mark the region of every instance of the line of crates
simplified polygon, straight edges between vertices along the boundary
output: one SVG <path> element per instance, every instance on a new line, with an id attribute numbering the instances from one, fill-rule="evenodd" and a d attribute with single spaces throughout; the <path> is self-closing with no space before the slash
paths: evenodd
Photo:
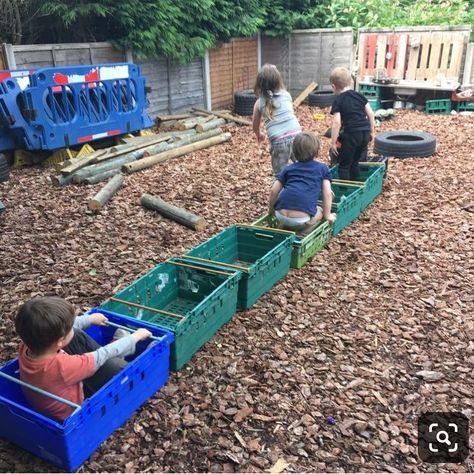
<path id="1" fill-rule="evenodd" d="M 23 149 L 31 151 L 52 150 L 83 144 L 98 139 L 132 132 L 151 127 L 153 122 L 146 112 L 147 103 L 144 78 L 140 73 L 139 66 L 129 63 L 115 63 L 94 65 L 41 68 L 34 70 L 16 70 L 0 71 L 0 152 L 16 149 Z"/>
<path id="2" fill-rule="evenodd" d="M 170 370 L 179 371 L 208 340 L 241 309 L 249 308 L 287 274 L 291 267 L 300 268 L 327 244 L 331 238 L 356 219 L 365 208 L 380 194 L 388 160 L 382 157 L 369 157 L 375 161 L 361 163 L 361 182 L 338 181 L 338 166 L 332 168 L 334 197 L 333 210 L 337 215 L 336 224 L 331 228 L 327 222 L 321 223 L 312 233 L 301 239 L 292 232 L 276 228 L 276 223 L 267 215 L 249 225 L 241 224 L 233 225 L 186 252 L 183 257 L 174 257 L 160 264 L 89 312 L 103 312 L 111 322 L 132 329 L 147 327 L 159 341 L 155 343 L 141 342 L 126 368 L 107 383 L 62 423 L 49 419 L 32 409 L 18 384 L 18 363 L 16 359 L 0 368 L 0 436 L 7 439 L 60 468 L 69 471 L 77 469 L 114 430 L 121 425 L 150 397 L 166 383 Z M 86 330 L 101 346 L 109 343 L 113 336 L 115 328 L 94 326 Z"/>

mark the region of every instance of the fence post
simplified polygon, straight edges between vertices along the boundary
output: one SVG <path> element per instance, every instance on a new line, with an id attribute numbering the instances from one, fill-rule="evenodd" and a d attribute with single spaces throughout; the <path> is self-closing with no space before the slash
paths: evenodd
<path id="1" fill-rule="evenodd" d="M 260 70 L 262 64 L 260 63 L 262 62 L 261 57 L 261 34 L 260 30 L 258 30 L 257 35 L 257 70 Z"/>
<path id="2" fill-rule="evenodd" d="M 3 43 L 2 48 L 3 48 L 4 56 L 6 61 L 6 65 L 8 69 L 17 69 L 15 57 L 12 44 Z"/>
<path id="3" fill-rule="evenodd" d="M 208 110 L 212 110 L 211 82 L 210 73 L 210 68 L 209 53 L 208 49 L 205 53 L 203 60 L 203 72 L 204 88 L 205 108 Z"/>
<path id="4" fill-rule="evenodd" d="M 465 56 L 464 71 L 463 75 L 462 84 L 460 85 L 473 85 L 473 81 L 471 79 L 474 60 L 474 43 L 468 43 Z"/>

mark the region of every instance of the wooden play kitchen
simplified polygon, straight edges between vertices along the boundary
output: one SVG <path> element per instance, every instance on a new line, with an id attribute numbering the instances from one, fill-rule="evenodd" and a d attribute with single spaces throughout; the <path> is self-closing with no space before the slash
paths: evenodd
<path id="1" fill-rule="evenodd" d="M 376 86 L 380 91 L 379 102 L 394 101 L 398 107 L 414 108 L 415 96 L 429 94 L 443 97 L 448 96 L 459 87 L 463 55 L 469 39 L 471 29 L 468 25 L 458 27 L 436 27 L 436 31 L 429 27 L 377 28 L 360 29 L 358 45 L 358 87 Z"/>

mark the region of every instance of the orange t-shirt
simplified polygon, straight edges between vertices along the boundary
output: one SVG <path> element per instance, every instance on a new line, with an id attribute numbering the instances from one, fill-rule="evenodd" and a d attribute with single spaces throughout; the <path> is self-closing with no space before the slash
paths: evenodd
<path id="1" fill-rule="evenodd" d="M 25 382 L 80 405 L 84 400 L 82 381 L 96 373 L 96 366 L 94 357 L 91 352 L 80 355 L 70 355 L 61 350 L 53 356 L 38 359 L 29 356 L 27 346 L 21 342 L 19 354 L 20 379 Z M 28 389 L 24 388 L 25 395 L 31 404 L 33 408 L 49 417 L 62 421 L 72 413 L 74 409 L 63 403 Z"/>

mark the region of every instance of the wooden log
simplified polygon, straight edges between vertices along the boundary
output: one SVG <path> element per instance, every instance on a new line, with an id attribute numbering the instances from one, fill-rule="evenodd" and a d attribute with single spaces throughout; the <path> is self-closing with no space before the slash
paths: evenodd
<path id="1" fill-rule="evenodd" d="M 208 111 L 204 109 L 197 108 L 193 108 L 193 110 L 200 112 L 206 113 L 209 115 L 214 115 L 220 118 L 223 118 L 229 121 L 233 121 L 239 124 L 251 126 L 252 122 L 249 121 L 235 116 L 230 114 L 223 113 L 212 111 Z"/>
<path id="2" fill-rule="evenodd" d="M 188 118 L 192 116 L 191 112 L 186 112 L 188 113 L 183 113 L 171 115 L 163 115 L 157 116 L 156 120 L 159 122 L 163 122 L 171 120 L 180 120 Z"/>
<path id="3" fill-rule="evenodd" d="M 177 120 L 167 120 L 169 121 L 161 122 L 160 125 L 160 129 L 166 130 L 170 130 L 174 128 L 178 122 Z"/>
<path id="4" fill-rule="evenodd" d="M 83 178 L 81 182 L 88 185 L 95 184 L 102 181 L 106 180 L 120 173 L 121 171 L 120 165 L 119 167 L 100 173 L 84 178 Z"/>
<path id="5" fill-rule="evenodd" d="M 73 181 L 73 174 L 66 175 L 60 174 L 61 175 L 51 176 L 52 185 L 56 186 L 61 187 L 68 184 Z"/>
<path id="6" fill-rule="evenodd" d="M 181 131 L 184 130 L 192 129 L 193 128 L 197 125 L 208 121 L 210 116 L 205 116 L 207 117 L 197 117 L 189 119 L 182 121 L 178 121 L 177 126 L 176 124 L 176 129 Z"/>
<path id="7" fill-rule="evenodd" d="M 166 217 L 174 220 L 177 222 L 197 231 L 203 231 L 207 225 L 205 219 L 190 212 L 182 208 L 180 208 L 166 202 L 160 198 L 145 193 L 141 197 L 140 201 L 142 206 L 155 211 Z"/>
<path id="8" fill-rule="evenodd" d="M 84 179 L 95 175 L 100 174 L 106 171 L 120 167 L 126 163 L 137 160 L 143 156 L 144 150 L 137 150 L 133 152 L 116 158 L 115 158 L 103 163 L 94 164 L 80 170 L 73 174 L 73 178 L 72 178 L 75 183 L 82 183 Z"/>
<path id="9" fill-rule="evenodd" d="M 88 165 L 93 163 L 96 158 L 106 153 L 106 150 L 102 149 L 101 150 L 97 150 L 90 154 L 76 161 L 65 167 L 60 172 L 67 175 L 71 174 L 80 169 Z"/>
<path id="10" fill-rule="evenodd" d="M 312 81 L 298 96 L 293 102 L 293 107 L 298 107 L 306 98 L 318 85 L 316 82 Z"/>
<path id="11" fill-rule="evenodd" d="M 200 134 L 204 132 L 208 131 L 226 124 L 226 120 L 222 118 L 216 118 L 218 119 L 211 120 L 205 123 L 197 124 L 195 128 L 197 133 Z"/>
<path id="12" fill-rule="evenodd" d="M 123 184 L 124 178 L 122 174 L 118 174 L 108 181 L 107 183 L 93 198 L 89 199 L 88 204 L 89 209 L 93 211 L 97 211 L 107 203 Z"/>
<path id="13" fill-rule="evenodd" d="M 145 149 L 144 152 L 143 157 L 147 157 L 169 150 L 200 141 L 209 138 L 219 135 L 224 132 L 220 128 L 216 128 L 204 133 L 177 137 L 173 143 L 169 144 L 164 148 L 159 145 Z"/>
<path id="14" fill-rule="evenodd" d="M 136 162 L 124 164 L 121 170 L 128 173 L 132 173 L 153 166 L 158 163 L 202 149 L 228 141 L 231 137 L 231 133 L 225 133 L 220 135 L 180 147 L 137 160 Z"/>

